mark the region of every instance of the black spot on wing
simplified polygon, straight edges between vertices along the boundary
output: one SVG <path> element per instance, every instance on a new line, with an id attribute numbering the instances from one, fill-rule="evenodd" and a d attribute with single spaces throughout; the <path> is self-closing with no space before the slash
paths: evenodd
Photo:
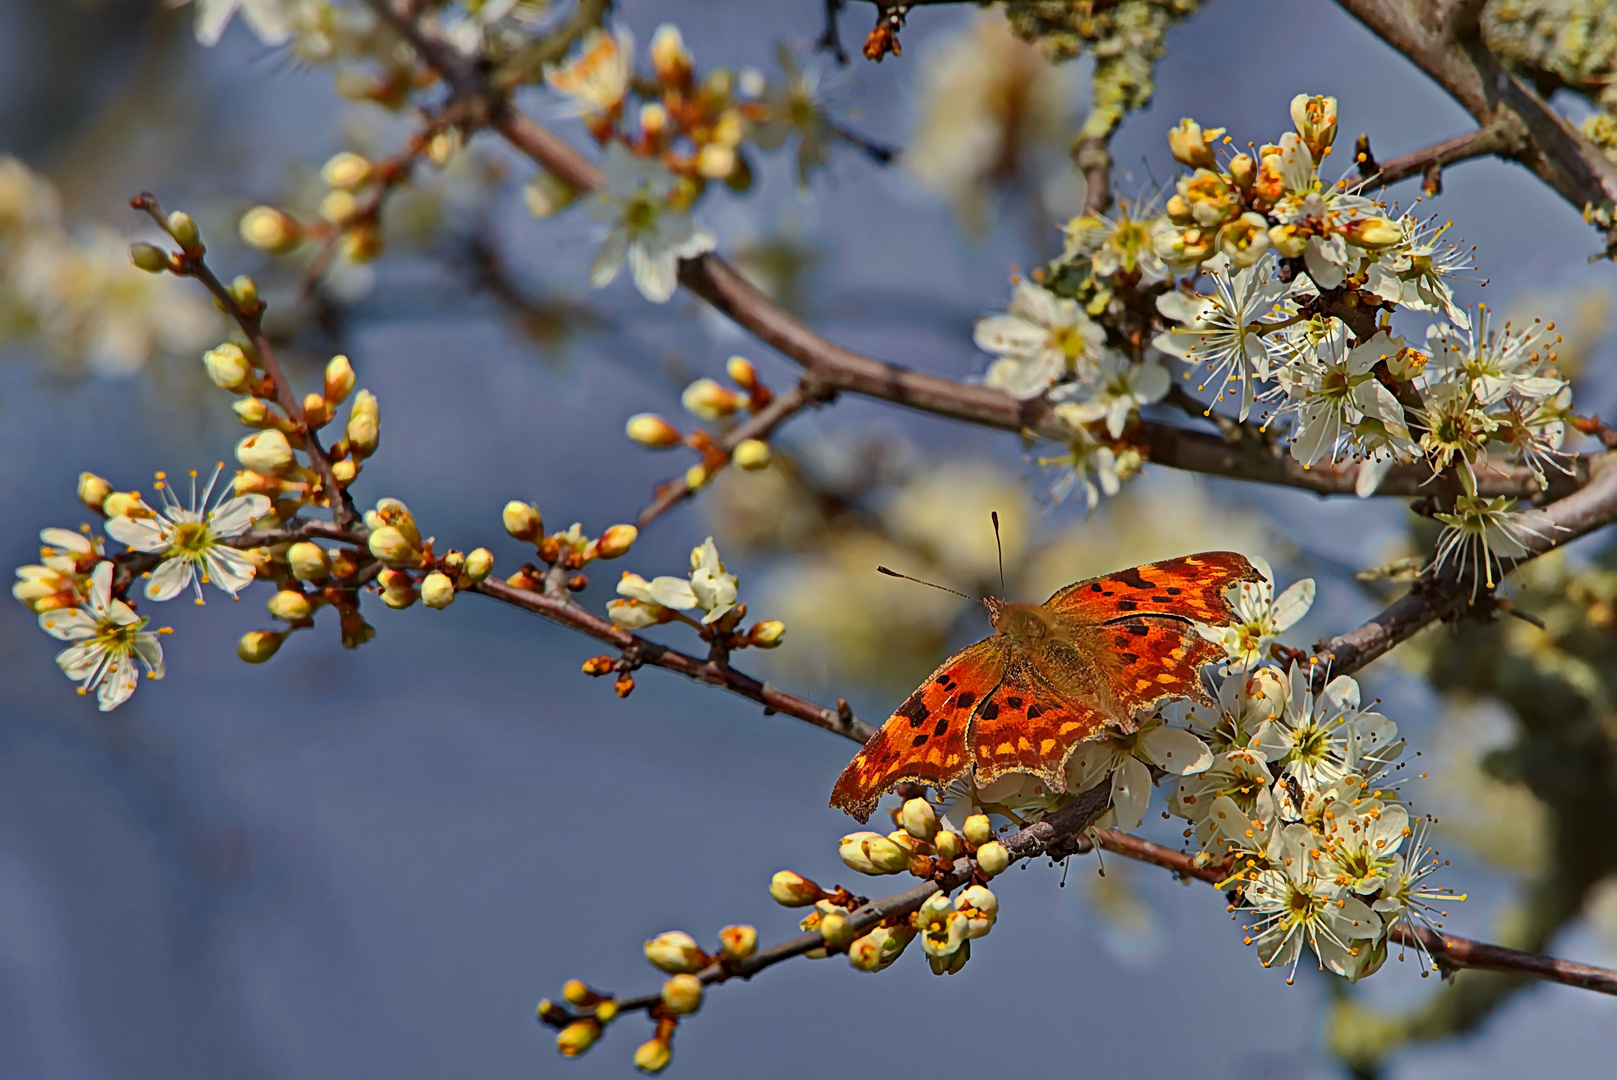
<path id="1" fill-rule="evenodd" d="M 912 728 L 920 728 L 929 718 L 930 712 L 924 701 L 921 693 L 916 692 L 900 706 L 895 715 L 901 716 L 907 719 Z"/>
<path id="2" fill-rule="evenodd" d="M 924 733 L 916 736 L 912 739 L 912 747 L 918 748 L 926 743 L 928 739 L 928 735 Z"/>
<path id="3" fill-rule="evenodd" d="M 1140 658 L 1137 654 L 1127 652 L 1119 653 L 1119 658 L 1125 665 L 1133 665 L 1139 662 Z"/>
<path id="4" fill-rule="evenodd" d="M 976 701 L 976 695 L 970 691 L 964 691 L 959 693 L 955 701 L 956 706 L 963 709 L 968 708 Z"/>
<path id="5" fill-rule="evenodd" d="M 1011 696 L 1006 699 L 1007 706 L 1014 710 L 1018 710 L 1022 708 L 1023 704 L 1023 699 L 1018 696 Z"/>
<path id="6" fill-rule="evenodd" d="M 1179 587 L 1171 586 L 1164 590 L 1169 596 L 1177 596 L 1181 594 L 1183 590 Z"/>
<path id="7" fill-rule="evenodd" d="M 1111 579 L 1135 589 L 1147 590 L 1154 588 L 1153 584 L 1144 578 L 1139 572 L 1139 568 L 1133 568 L 1111 575 Z"/>
<path id="8" fill-rule="evenodd" d="M 935 736 L 943 736 L 949 730 L 949 721 L 946 719 L 940 719 L 937 723 L 932 734 Z"/>
<path id="9" fill-rule="evenodd" d="M 1137 601 L 1122 599 L 1116 602 L 1116 608 L 1121 611 L 1135 611 L 1138 607 Z"/>
<path id="10" fill-rule="evenodd" d="M 984 704 L 978 715 L 983 719 L 991 721 L 997 719 L 1000 712 L 1000 708 L 998 702 L 991 700 Z"/>
<path id="11" fill-rule="evenodd" d="M 1036 703 L 1029 706 L 1026 713 L 1028 720 L 1036 719 L 1045 712 L 1044 708 Z"/>

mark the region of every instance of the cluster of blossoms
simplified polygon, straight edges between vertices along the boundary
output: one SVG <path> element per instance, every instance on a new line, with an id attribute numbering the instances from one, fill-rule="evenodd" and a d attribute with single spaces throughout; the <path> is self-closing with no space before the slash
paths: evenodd
<path id="1" fill-rule="evenodd" d="M 626 423 L 626 434 L 636 444 L 655 451 L 684 445 L 700 454 L 701 460 L 687 469 L 684 479 L 688 492 L 700 489 L 724 465 L 732 462 L 740 468 L 751 471 L 767 468 L 773 459 L 769 443 L 760 438 L 741 439 L 730 450 L 701 427 L 684 435 L 667 420 L 653 412 L 633 415 Z M 744 357 L 732 356 L 726 364 L 727 375 L 741 390 L 733 390 L 708 377 L 698 378 L 686 387 L 681 396 L 682 406 L 695 417 L 709 423 L 725 423 L 743 411 L 756 414 L 774 401 L 774 393 L 760 379 L 753 364 Z"/>
<path id="2" fill-rule="evenodd" d="M 1215 705 L 1178 706 L 1141 720 L 1134 732 L 1109 734 L 1078 746 L 1067 763 L 1066 792 L 1079 793 L 1109 781 L 1112 806 L 1095 824 L 1129 829 L 1140 825 L 1157 777 L 1179 777 L 1166 809 L 1189 824 L 1184 836 L 1197 845 L 1196 863 L 1229 871 L 1221 885 L 1250 919 L 1248 943 L 1257 946 L 1262 964 L 1296 967 L 1304 945 L 1315 952 L 1321 967 L 1355 980 L 1375 971 L 1386 958 L 1389 931 L 1398 926 L 1420 952 L 1419 928 L 1436 929 L 1434 904 L 1459 897 L 1424 880 L 1442 864 L 1425 844 L 1426 825 L 1413 821 L 1388 782 L 1405 747 L 1393 722 L 1362 703 L 1353 678 L 1338 676 L 1317 693 L 1313 688 L 1314 665 L 1294 661 L 1285 670 L 1268 660 L 1281 633 L 1305 614 L 1315 593 L 1312 580 L 1298 581 L 1276 597 L 1269 579 L 1235 587 L 1236 624 L 1202 632 L 1225 647 L 1225 663 L 1213 685 Z M 1073 796 L 1051 793 L 1032 777 L 1013 773 L 979 789 L 967 784 L 955 793 L 957 807 L 994 812 L 1018 821 L 1055 810 Z"/>
<path id="3" fill-rule="evenodd" d="M 1175 159 L 1189 169 L 1164 205 L 1126 206 L 1113 217 L 1083 216 L 1067 224 L 1064 255 L 1017 285 L 1008 311 L 979 322 L 976 343 L 994 356 L 984 382 L 1021 398 L 1045 397 L 1072 432 L 1068 455 L 1047 460 L 1067 466 L 1057 495 L 1081 488 L 1091 504 L 1138 468 L 1142 452 L 1128 430 L 1140 407 L 1165 398 L 1170 384 L 1161 360 L 1172 358 L 1207 372 L 1196 387 L 1232 399 L 1241 422 L 1262 402 L 1286 422 L 1291 455 L 1305 467 L 1357 458 L 1359 494 L 1371 495 L 1394 463 L 1419 461 L 1456 478 L 1462 493 L 1443 519 L 1450 529 L 1441 556 L 1467 563 L 1492 588 L 1494 559 L 1521 555 L 1539 527 L 1508 498 L 1480 498 L 1478 474 L 1519 464 L 1544 488 L 1551 470 L 1568 471 L 1563 444 L 1572 415 L 1570 385 L 1557 373 L 1554 324 L 1490 326 L 1486 308 L 1473 315 L 1456 304 L 1452 282 L 1472 265 L 1469 253 L 1443 240 L 1450 225 L 1390 213 L 1343 180 L 1331 184 L 1318 175 L 1336 136 L 1336 100 L 1298 95 L 1291 107 L 1295 130 L 1249 153 L 1220 154 L 1231 140 L 1186 119 L 1168 136 Z M 1395 332 L 1391 318 L 1401 310 L 1432 320 L 1420 349 Z"/>
<path id="4" fill-rule="evenodd" d="M 819 72 L 799 66 L 787 49 L 778 51 L 784 78 L 774 83 L 755 71 L 717 68 L 699 77 L 678 28 L 665 24 L 655 32 L 649 50 L 651 76 L 639 79 L 633 68 L 633 39 L 626 29 L 591 31 L 570 60 L 545 71 L 546 84 L 567 98 L 603 149 L 604 187 L 589 201 L 588 214 L 608 230 L 588 274 L 596 288 L 612 282 L 627 262 L 637 288 L 649 301 L 668 301 L 677 283 L 678 261 L 710 250 L 715 242 L 691 217 L 691 209 L 714 181 L 739 192 L 749 188 L 754 178 L 745 147 L 749 141 L 762 152 L 778 148 L 794 135 L 798 138 L 797 167 L 802 180 L 828 160 L 830 142 L 838 131 L 821 104 Z M 548 216 L 571 204 L 577 193 L 557 176 L 541 171 L 526 188 L 527 207 L 537 216 Z M 637 109 L 630 107 L 630 96 L 641 98 Z"/>
<path id="5" fill-rule="evenodd" d="M 739 578 L 727 570 L 711 536 L 703 544 L 692 549 L 688 577 L 665 575 L 649 579 L 625 570 L 615 588 L 620 597 L 607 603 L 608 618 L 619 628 L 632 631 L 677 621 L 692 626 L 711 647 L 725 653 L 748 647 L 771 649 L 781 644 L 787 627 L 779 620 L 761 620 L 744 629 L 741 625 L 747 615 L 747 605 L 738 601 Z M 602 655 L 584 662 L 583 670 L 592 677 L 617 672 L 615 687 L 620 696 L 627 696 L 634 688 L 633 670 L 636 664 L 633 658 Z"/>
<path id="6" fill-rule="evenodd" d="M 127 258 L 127 239 L 103 225 L 76 235 L 65 219 L 59 193 L 51 183 L 15 157 L 0 154 L 0 344 L 30 336 L 44 343 L 65 367 L 116 376 L 131 376 L 156 353 L 182 355 L 204 346 L 217 329 L 216 317 L 203 300 L 173 283 L 131 273 Z"/>

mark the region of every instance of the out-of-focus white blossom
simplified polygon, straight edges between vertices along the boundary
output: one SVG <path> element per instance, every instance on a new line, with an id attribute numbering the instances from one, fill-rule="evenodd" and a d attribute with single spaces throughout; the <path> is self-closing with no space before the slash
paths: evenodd
<path id="1" fill-rule="evenodd" d="M 689 213 L 671 205 L 675 179 L 658 160 L 639 158 L 615 141 L 606 148 L 603 163 L 605 186 L 589 203 L 590 218 L 611 227 L 590 266 L 589 276 L 592 287 L 603 287 L 615 279 L 627 260 L 637 289 L 649 300 L 660 303 L 668 301 L 676 288 L 679 259 L 692 257 L 714 248 L 714 237 L 698 228 Z"/>
<path id="2" fill-rule="evenodd" d="M 983 318 L 976 325 L 975 340 L 978 347 L 997 356 L 984 378 L 985 384 L 1023 399 L 1036 397 L 1065 377 L 1090 377 L 1099 363 L 1105 340 L 1105 330 L 1084 313 L 1075 300 L 1059 297 L 1035 283 L 1025 281 L 1017 285 L 1007 313 Z"/>
<path id="3" fill-rule="evenodd" d="M 254 34 L 266 45 L 281 45 L 288 39 L 290 31 L 289 24 L 289 0 L 196 0 L 195 36 L 202 45 L 211 47 L 219 41 L 232 18 L 239 11 Z M 170 6 L 181 6 L 191 0 L 167 0 Z"/>
<path id="4" fill-rule="evenodd" d="M 1104 421 L 1108 433 L 1115 439 L 1121 437 L 1128 422 L 1143 406 L 1161 400 L 1167 393 L 1171 383 L 1167 370 L 1153 359 L 1135 364 L 1118 353 L 1103 350 L 1087 381 L 1059 386 L 1051 398 L 1061 401 L 1053 409 L 1055 415 L 1074 428 Z"/>

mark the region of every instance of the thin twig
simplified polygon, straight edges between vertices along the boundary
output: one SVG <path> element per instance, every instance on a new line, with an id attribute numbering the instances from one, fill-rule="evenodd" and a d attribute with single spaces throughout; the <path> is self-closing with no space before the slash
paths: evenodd
<path id="1" fill-rule="evenodd" d="M 309 426 L 301 403 L 277 361 L 272 348 L 262 328 L 263 301 L 250 315 L 207 264 L 200 243 L 194 251 L 183 250 L 175 255 L 175 274 L 196 278 L 215 298 L 223 311 L 233 319 L 247 337 L 275 389 L 277 402 L 293 425 L 292 435 L 299 443 L 319 476 L 335 520 L 340 527 L 349 528 L 357 519 L 351 499 L 334 476 L 331 463 L 316 434 Z M 169 226 L 156 197 L 148 193 L 142 193 L 131 200 L 132 207 L 145 212 L 166 232 Z"/>
<path id="2" fill-rule="evenodd" d="M 1428 194 L 1438 194 L 1441 190 L 1441 170 L 1447 166 L 1461 161 L 1487 156 L 1510 156 L 1520 150 L 1524 137 L 1519 124 L 1509 120 L 1495 120 L 1475 130 L 1377 164 L 1370 157 L 1360 163 L 1361 178 L 1360 186 L 1386 186 L 1408 177 L 1419 175 L 1425 178 L 1424 187 Z"/>
<path id="3" fill-rule="evenodd" d="M 1443 970 L 1476 969 L 1520 975 L 1617 996 L 1617 971 L 1546 956 L 1418 928 L 1412 932 L 1402 924 L 1388 929 L 1389 942 L 1426 950 Z M 1109 828 L 1093 830 L 1101 848 L 1168 869 L 1185 878 L 1193 878 L 1216 885 L 1226 879 L 1228 871 L 1224 864 L 1197 865 L 1194 856 Z"/>
<path id="4" fill-rule="evenodd" d="M 777 396 L 760 411 L 713 442 L 714 456 L 727 460 L 741 442 L 751 439 L 767 439 L 779 425 L 805 408 L 825 402 L 832 396 L 806 379 L 790 390 Z M 659 516 L 694 494 L 694 490 L 683 476 L 658 486 L 653 499 L 639 514 L 636 524 L 642 528 Z"/>

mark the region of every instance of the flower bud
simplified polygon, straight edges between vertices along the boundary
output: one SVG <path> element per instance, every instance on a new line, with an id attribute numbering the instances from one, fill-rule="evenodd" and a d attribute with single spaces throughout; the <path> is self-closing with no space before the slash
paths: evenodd
<path id="1" fill-rule="evenodd" d="M 242 439 L 236 446 L 236 457 L 244 467 L 254 472 L 272 474 L 294 465 L 293 451 L 285 435 L 275 428 L 257 432 Z"/>
<path id="2" fill-rule="evenodd" d="M 100 512 L 104 503 L 113 490 L 109 482 L 95 474 L 83 471 L 78 478 L 77 497 L 86 507 Z"/>
<path id="3" fill-rule="evenodd" d="M 307 596 L 299 590 L 287 589 L 278 592 L 267 602 L 267 608 L 273 617 L 292 623 L 304 621 L 311 616 L 313 608 Z"/>
<path id="4" fill-rule="evenodd" d="M 602 559 L 610 559 L 622 556 L 630 550 L 638 535 L 638 529 L 632 525 L 619 524 L 609 527 L 596 542 L 596 557 Z"/>
<path id="5" fill-rule="evenodd" d="M 1268 247 L 1270 242 L 1269 225 L 1263 215 L 1248 211 L 1222 227 L 1218 234 L 1218 244 L 1221 251 L 1228 256 L 1234 267 L 1244 268 L 1253 265 Z"/>
<path id="6" fill-rule="evenodd" d="M 702 1003 L 704 987 L 701 981 L 694 974 L 675 974 L 663 983 L 660 993 L 660 997 L 666 1010 L 675 1015 L 688 1015 L 697 1011 Z"/>
<path id="7" fill-rule="evenodd" d="M 1334 97 L 1297 94 L 1290 103 L 1290 114 L 1296 131 L 1307 146 L 1316 163 L 1323 159 L 1325 150 L 1332 146 L 1337 132 L 1337 102 Z"/>
<path id="8" fill-rule="evenodd" d="M 682 434 L 658 414 L 642 413 L 631 417 L 626 425 L 626 434 L 631 440 L 644 447 L 652 449 L 665 449 L 680 445 L 684 442 Z"/>
<path id="9" fill-rule="evenodd" d="M 1217 162 L 1210 145 L 1222 134 L 1224 129 L 1214 129 L 1204 133 L 1197 122 L 1189 118 L 1181 119 L 1178 126 L 1168 132 L 1171 153 L 1177 161 L 1193 169 L 1216 170 Z"/>
<path id="10" fill-rule="evenodd" d="M 910 864 L 910 855 L 886 836 L 872 832 L 860 832 L 844 837 L 839 846 L 839 854 L 846 865 L 859 872 L 871 875 L 893 874 L 904 871 Z"/>
<path id="11" fill-rule="evenodd" d="M 137 516 L 145 505 L 137 492 L 118 492 L 114 491 L 106 497 L 102 504 L 101 511 L 109 517 Z"/>
<path id="12" fill-rule="evenodd" d="M 377 579 L 382 591 L 381 597 L 384 603 L 394 609 L 408 608 L 420 597 L 415 585 L 414 579 L 405 571 L 389 568 L 380 572 Z"/>
<path id="13" fill-rule="evenodd" d="M 347 356 L 339 354 L 331 358 L 326 367 L 324 375 L 323 397 L 333 408 L 341 404 L 353 390 L 355 383 L 355 374 Z"/>
<path id="14" fill-rule="evenodd" d="M 671 1045 L 667 1039 L 654 1038 L 642 1044 L 637 1048 L 633 1056 L 633 1064 L 643 1072 L 655 1074 L 665 1069 L 671 1061 Z"/>
<path id="15" fill-rule="evenodd" d="M 770 895 L 779 904 L 789 907 L 800 907 L 812 905 L 824 895 L 824 890 L 812 881 L 788 870 L 782 870 L 773 875 L 769 889 Z"/>
<path id="16" fill-rule="evenodd" d="M 847 949 L 850 965 L 858 970 L 869 972 L 881 971 L 895 962 L 916 935 L 915 930 L 907 926 L 895 927 L 878 926 L 849 945 Z"/>
<path id="17" fill-rule="evenodd" d="M 720 180 L 727 178 L 737 165 L 738 157 L 735 148 L 715 142 L 701 146 L 696 156 L 696 167 L 699 174 L 707 179 Z"/>
<path id="18" fill-rule="evenodd" d="M 572 204 L 577 199 L 578 191 L 549 171 L 541 168 L 523 188 L 524 204 L 534 217 L 541 219 L 554 215 Z"/>
<path id="19" fill-rule="evenodd" d="M 1430 359 L 1428 355 L 1410 347 L 1404 347 L 1388 359 L 1388 372 L 1401 381 L 1407 381 L 1415 378 L 1421 373 Z"/>
<path id="20" fill-rule="evenodd" d="M 562 1055 L 568 1057 L 576 1057 L 588 1050 L 600 1036 L 602 1029 L 600 1023 L 593 1018 L 583 1018 L 568 1024 L 557 1034 L 556 1045 Z"/>
<path id="21" fill-rule="evenodd" d="M 329 576 L 329 567 L 326 550 L 311 541 L 302 541 L 291 545 L 286 554 L 288 564 L 294 578 L 307 581 L 317 581 Z"/>
<path id="22" fill-rule="evenodd" d="M 378 500 L 375 509 L 365 512 L 364 519 L 367 527 L 374 530 L 382 526 L 393 526 L 398 528 L 408 542 L 413 546 L 419 547 L 421 543 L 421 536 L 414 518 L 404 503 L 396 498 L 385 497 Z"/>
<path id="23" fill-rule="evenodd" d="M 512 537 L 530 543 L 537 542 L 543 535 L 543 523 L 539 510 L 533 504 L 516 501 L 511 501 L 506 504 L 502 513 L 504 528 Z"/>
<path id="24" fill-rule="evenodd" d="M 354 397 L 345 431 L 345 435 L 351 454 L 357 459 L 369 456 L 375 452 L 379 442 L 379 410 L 376 397 L 367 390 L 360 390 Z"/>
<path id="25" fill-rule="evenodd" d="M 153 244 L 138 241 L 130 246 L 130 260 L 136 267 L 149 273 L 158 274 L 169 271 L 171 264 L 169 253 Z"/>
<path id="26" fill-rule="evenodd" d="M 331 225 L 342 226 L 357 213 L 359 207 L 358 200 L 351 191 L 335 189 L 328 192 L 318 205 L 318 212 L 321 218 Z"/>
<path id="27" fill-rule="evenodd" d="M 960 943 L 959 947 L 946 955 L 927 955 L 929 966 L 935 975 L 950 975 L 958 973 L 965 965 L 970 957 L 970 941 Z"/>
<path id="28" fill-rule="evenodd" d="M 237 654 L 244 662 L 257 664 L 265 662 L 276 654 L 284 638 L 284 632 L 252 631 L 242 636 L 237 646 Z"/>
<path id="29" fill-rule="evenodd" d="M 355 189 L 366 183 L 373 175 L 372 165 L 365 157 L 350 151 L 342 151 L 330 158 L 321 169 L 321 178 L 324 183 L 333 188 L 346 189 Z"/>
<path id="30" fill-rule="evenodd" d="M 196 248 L 200 244 L 199 230 L 190 215 L 182 211 L 173 211 L 168 216 L 167 223 L 169 233 L 182 248 L 188 250 Z"/>
<path id="31" fill-rule="evenodd" d="M 450 605 L 456 596 L 453 582 L 445 573 L 435 571 L 426 575 L 420 586 L 421 600 L 427 607 L 440 610 Z"/>
<path id="32" fill-rule="evenodd" d="M 749 438 L 739 442 L 732 453 L 732 462 L 744 470 L 755 471 L 765 469 L 770 465 L 772 458 L 771 450 L 767 442 L 759 439 Z"/>
<path id="33" fill-rule="evenodd" d="M 600 1023 L 605 1024 L 611 1022 L 618 1014 L 620 1006 L 614 999 L 606 999 L 598 1002 L 595 1008 L 594 1016 Z"/>
<path id="34" fill-rule="evenodd" d="M 642 133 L 648 138 L 653 139 L 662 137 L 668 128 L 669 116 L 666 107 L 659 102 L 645 102 L 640 106 L 639 116 Z"/>
<path id="35" fill-rule="evenodd" d="M 699 463 L 691 466 L 687 469 L 684 478 L 687 488 L 693 492 L 698 490 L 706 484 L 711 475 L 704 465 Z"/>
<path id="36" fill-rule="evenodd" d="M 661 970 L 671 973 L 687 973 L 697 971 L 707 963 L 707 958 L 694 940 L 689 935 L 679 931 L 669 931 L 661 934 L 645 943 L 644 950 L 647 960 Z"/>
<path id="37" fill-rule="evenodd" d="M 702 420 L 715 421 L 734 414 L 745 402 L 745 397 L 725 388 L 710 378 L 700 378 L 688 385 L 682 394 L 681 401 L 685 409 Z"/>
<path id="38" fill-rule="evenodd" d="M 692 68 L 692 58 L 677 27 L 669 23 L 663 23 L 655 32 L 649 47 L 650 58 L 658 79 L 667 84 L 682 85 L 690 79 Z"/>
<path id="39" fill-rule="evenodd" d="M 930 842 L 938 833 L 939 825 L 934 808 L 924 798 L 915 798 L 905 801 L 900 812 L 899 823 L 909 835 L 919 840 Z"/>
<path id="40" fill-rule="evenodd" d="M 232 280 L 229 290 L 230 294 L 244 311 L 250 312 L 258 306 L 259 300 L 259 292 L 255 280 L 248 275 L 242 274 L 237 276 Z"/>
<path id="41" fill-rule="evenodd" d="M 818 928 L 822 936 L 829 946 L 836 948 L 844 948 L 856 938 L 856 931 L 849 923 L 846 915 L 840 912 L 833 912 L 822 916 Z"/>
<path id="42" fill-rule="evenodd" d="M 1257 178 L 1257 164 L 1251 156 L 1242 152 L 1230 159 L 1227 172 L 1238 187 L 1244 191 L 1251 189 Z"/>
<path id="43" fill-rule="evenodd" d="M 975 847 L 993 841 L 994 833 L 991 822 L 987 815 L 981 814 L 975 814 L 967 817 L 964 823 L 963 830 L 964 837 L 968 843 Z"/>
<path id="44" fill-rule="evenodd" d="M 420 553 L 400 528 L 389 525 L 385 525 L 372 531 L 368 541 L 368 547 L 373 556 L 386 563 L 404 565 L 411 564 L 418 560 Z"/>
<path id="45" fill-rule="evenodd" d="M 997 918 L 997 898 L 989 889 L 980 885 L 973 885 L 963 891 L 955 900 L 954 908 L 966 921 L 966 938 L 974 938 L 984 936 L 989 932 Z"/>
<path id="46" fill-rule="evenodd" d="M 1004 871 L 1010 863 L 1009 851 L 997 841 L 991 841 L 978 847 L 975 856 L 979 867 L 986 876 L 993 877 Z"/>
<path id="47" fill-rule="evenodd" d="M 778 647 L 782 642 L 786 628 L 784 622 L 779 620 L 766 620 L 754 625 L 748 633 L 748 642 L 751 646 L 766 649 Z"/>
<path id="48" fill-rule="evenodd" d="M 564 985 L 562 991 L 563 999 L 573 1006 L 582 1006 L 592 1003 L 595 996 L 581 979 L 570 979 Z"/>
<path id="49" fill-rule="evenodd" d="M 753 364 L 745 358 L 740 356 L 733 356 L 727 361 L 726 370 L 732 381 L 742 388 L 751 391 L 759 385 L 756 370 Z"/>
<path id="50" fill-rule="evenodd" d="M 933 841 L 939 859 L 945 863 L 953 863 L 964 851 L 963 839 L 959 833 L 943 830 L 938 833 Z"/>
<path id="51" fill-rule="evenodd" d="M 266 401 L 255 397 L 244 397 L 232 402 L 232 408 L 242 425 L 252 428 L 261 428 L 278 427 L 279 416 Z"/>
<path id="52" fill-rule="evenodd" d="M 343 258 L 354 263 L 366 263 L 375 259 L 384 248 L 380 230 L 375 224 L 362 222 L 346 225 L 343 232 L 339 249 Z M 332 192 L 334 195 L 347 193 Z"/>
<path id="53" fill-rule="evenodd" d="M 311 429 L 317 430 L 329 422 L 332 417 L 329 405 L 321 394 L 310 392 L 305 395 L 301 404 L 304 423 Z"/>
<path id="54" fill-rule="evenodd" d="M 485 548 L 478 548 L 467 554 L 463 572 L 473 584 L 479 584 L 487 578 L 492 571 L 494 563 L 494 558 L 491 552 Z"/>
<path id="55" fill-rule="evenodd" d="M 273 207 L 261 205 L 253 208 L 244 214 L 239 224 L 239 232 L 244 242 L 255 249 L 274 252 L 285 252 L 295 246 L 300 239 L 301 229 L 295 220 Z"/>
<path id="56" fill-rule="evenodd" d="M 756 929 L 749 925 L 731 925 L 720 929 L 719 937 L 723 954 L 731 960 L 743 960 L 753 955 L 756 950 L 758 937 Z"/>
<path id="57" fill-rule="evenodd" d="M 1306 249 L 1308 238 L 1300 227 L 1294 224 L 1283 224 L 1270 227 L 1268 231 L 1270 245 L 1283 257 L 1294 258 L 1303 254 Z"/>
<path id="58" fill-rule="evenodd" d="M 1384 217 L 1355 218 L 1343 226 L 1342 233 L 1348 243 L 1361 247 L 1372 249 L 1385 248 L 1401 242 L 1404 238 L 1402 229 L 1396 222 Z"/>
<path id="59" fill-rule="evenodd" d="M 203 353 L 203 361 L 210 380 L 221 389 L 232 392 L 244 391 L 252 373 L 252 365 L 245 353 L 237 344 L 227 342 Z"/>

